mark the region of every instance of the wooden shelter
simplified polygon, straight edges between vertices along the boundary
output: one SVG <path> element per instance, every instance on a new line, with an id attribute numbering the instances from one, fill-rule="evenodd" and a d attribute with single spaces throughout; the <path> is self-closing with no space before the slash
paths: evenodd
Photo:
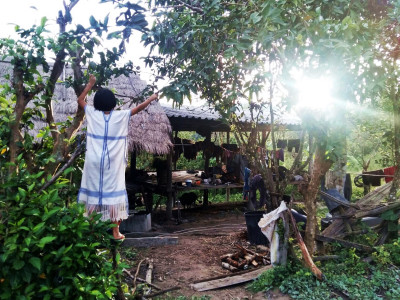
<path id="1" fill-rule="evenodd" d="M 204 166 L 203 170 L 196 170 L 195 173 L 187 173 L 186 170 L 176 170 L 176 166 L 173 161 L 173 150 L 167 156 L 164 170 L 166 174 L 166 179 L 162 182 L 158 180 L 148 178 L 138 182 L 136 179 L 137 172 L 135 162 L 135 153 L 133 153 L 131 160 L 131 180 L 127 180 L 127 188 L 131 193 L 142 192 L 145 196 L 146 207 L 151 210 L 152 204 L 152 197 L 153 193 L 159 194 L 167 197 L 167 217 L 172 218 L 172 208 L 177 198 L 177 194 L 185 191 L 204 190 L 203 205 L 208 205 L 208 194 L 209 190 L 218 189 L 225 189 L 228 200 L 231 188 L 242 189 L 243 184 L 236 182 L 215 185 L 201 182 L 197 185 L 186 186 L 184 183 L 186 180 L 199 181 L 201 172 L 207 173 L 209 169 L 211 154 L 209 151 L 203 151 L 204 159 Z M 212 144 L 211 139 L 212 133 L 218 133 L 223 135 L 227 145 L 230 145 L 230 137 L 231 125 L 224 120 L 214 109 L 205 106 L 176 109 L 164 106 L 163 109 L 170 122 L 173 134 L 176 138 L 179 131 L 186 131 L 195 132 L 206 138 L 202 143 L 206 145 Z M 288 130 L 298 130 L 300 124 L 298 118 L 283 114 L 276 113 L 275 126 L 283 126 Z M 258 124 L 259 130 L 270 131 L 271 123 L 268 115 L 263 118 Z M 240 120 L 241 127 L 250 131 L 252 124 L 249 117 L 244 114 Z M 191 145 L 175 144 L 175 147 L 183 147 Z"/>

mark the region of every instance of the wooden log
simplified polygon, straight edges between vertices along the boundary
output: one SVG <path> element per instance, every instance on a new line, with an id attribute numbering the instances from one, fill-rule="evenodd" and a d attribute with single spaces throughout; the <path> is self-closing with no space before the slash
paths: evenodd
<path id="1" fill-rule="evenodd" d="M 362 244 L 351 242 L 345 240 L 329 237 L 328 237 L 321 235 L 317 235 L 316 238 L 317 240 L 325 242 L 336 242 L 340 244 L 345 247 L 358 249 L 359 250 L 367 252 L 372 252 L 373 250 L 373 248 Z"/>
<path id="2" fill-rule="evenodd" d="M 222 262 L 221 264 L 223 268 L 224 268 L 231 271 L 236 271 L 239 269 L 235 267 L 226 262 Z"/>
<path id="3" fill-rule="evenodd" d="M 151 284 L 152 283 L 152 279 L 153 265 L 153 259 L 150 259 L 149 261 L 148 268 L 146 274 L 146 279 L 145 279 L 147 283 Z"/>
<path id="4" fill-rule="evenodd" d="M 256 256 L 254 255 L 246 255 L 244 256 L 245 260 L 246 260 L 250 263 L 254 260 Z"/>
<path id="5" fill-rule="evenodd" d="M 174 245 L 178 244 L 178 237 L 169 237 L 163 236 L 165 237 L 154 237 L 132 238 L 127 238 L 122 242 L 121 246 L 126 247 L 150 247 L 159 246 L 170 245 Z"/>
<path id="6" fill-rule="evenodd" d="M 247 249 L 238 244 L 235 245 L 235 246 L 242 250 L 244 254 L 245 259 L 247 257 L 245 256 L 249 254 L 255 257 L 252 259 L 255 260 L 258 262 L 263 262 L 267 253 L 264 254 L 264 255 L 253 251 L 249 249 Z M 248 263 L 252 263 L 247 259 Z"/>
<path id="7" fill-rule="evenodd" d="M 244 251 L 240 250 L 233 254 L 231 258 L 235 260 L 239 260 L 240 258 L 244 257 L 245 253 Z"/>
<path id="8" fill-rule="evenodd" d="M 239 268 L 239 262 L 235 260 L 232 260 L 234 259 L 228 257 L 226 260 L 227 263 L 236 268 Z"/>
<path id="9" fill-rule="evenodd" d="M 323 276 L 323 274 L 322 273 L 314 263 L 310 255 L 299 231 L 295 220 L 290 210 L 285 211 L 289 216 L 290 222 L 291 220 L 292 227 L 294 231 L 300 248 L 302 252 L 303 257 L 306 264 L 310 269 L 313 274 L 318 278 L 316 279 L 322 280 Z"/>
<path id="10" fill-rule="evenodd" d="M 232 258 L 233 254 L 225 254 L 221 256 L 220 255 L 220 260 L 223 261 L 224 261 L 229 258 Z"/>

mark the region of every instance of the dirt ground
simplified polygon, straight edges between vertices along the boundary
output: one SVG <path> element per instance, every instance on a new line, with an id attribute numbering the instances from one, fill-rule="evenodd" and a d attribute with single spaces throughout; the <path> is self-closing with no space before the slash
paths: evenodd
<path id="1" fill-rule="evenodd" d="M 156 216 L 152 219 L 153 233 L 161 233 L 171 234 L 178 237 L 179 241 L 177 245 L 173 245 L 135 249 L 138 253 L 134 259 L 134 266 L 129 270 L 134 275 L 136 271 L 138 262 L 146 258 L 153 259 L 154 266 L 152 283 L 163 289 L 178 286 L 179 290 L 171 292 L 156 299 L 173 299 L 179 296 L 185 296 L 189 298 L 194 297 L 208 296 L 212 299 L 272 299 L 287 300 L 291 298 L 276 291 L 267 293 L 261 292 L 254 294 L 246 289 L 247 284 L 243 284 L 215 290 L 200 292 L 191 289 L 190 284 L 223 275 L 231 275 L 231 271 L 223 269 L 221 265 L 220 256 L 224 254 L 236 252 L 235 244 L 239 244 L 251 250 L 256 250 L 256 246 L 251 245 L 247 240 L 247 233 L 244 215 L 245 204 L 239 203 L 234 204 L 214 204 L 206 208 L 200 206 L 193 208 L 181 210 L 182 223 L 178 225 L 174 222 L 167 222 Z M 145 278 L 146 266 L 140 268 L 139 277 Z M 177 216 L 176 209 L 173 215 Z M 166 214 L 161 212 L 161 216 Z"/>

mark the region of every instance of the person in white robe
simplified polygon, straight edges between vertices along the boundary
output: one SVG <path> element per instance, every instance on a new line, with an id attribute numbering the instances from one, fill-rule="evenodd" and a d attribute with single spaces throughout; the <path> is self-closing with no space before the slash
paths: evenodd
<path id="1" fill-rule="evenodd" d="M 84 109 L 87 122 L 87 138 L 85 160 L 80 190 L 78 196 L 78 203 L 85 203 L 86 210 L 86 214 L 89 215 L 95 211 L 102 214 L 102 220 L 105 221 L 109 220 L 116 225 L 113 229 L 113 236 L 116 240 L 126 238 L 119 231 L 119 225 L 122 219 L 128 219 L 128 200 L 125 183 L 125 170 L 127 161 L 126 157 L 128 126 L 130 117 L 144 109 L 153 101 L 158 98 L 158 94 L 154 94 L 137 106 L 128 110 L 114 110 L 117 102 L 114 93 L 108 89 L 102 88 L 97 91 L 94 97 L 94 107 L 87 105 L 85 100 L 87 95 L 96 83 L 96 79 L 94 75 L 90 75 L 88 83 L 82 93 L 78 98 L 78 105 Z"/>

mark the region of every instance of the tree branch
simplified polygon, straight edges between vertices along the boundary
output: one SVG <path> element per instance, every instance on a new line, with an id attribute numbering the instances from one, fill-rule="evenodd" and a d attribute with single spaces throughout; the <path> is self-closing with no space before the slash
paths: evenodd
<path id="1" fill-rule="evenodd" d="M 62 174 L 75 160 L 83 151 L 84 147 L 84 143 L 81 143 L 75 150 L 72 154 L 70 158 L 66 164 L 60 169 L 58 171 L 51 179 L 42 186 L 38 192 L 39 193 L 40 193 L 47 188 L 57 180 Z"/>
<path id="2" fill-rule="evenodd" d="M 185 2 L 180 0 L 175 0 L 179 3 L 192 10 L 193 11 L 203 14 L 204 13 L 203 9 L 202 9 L 199 7 L 194 6 L 186 3 Z"/>

